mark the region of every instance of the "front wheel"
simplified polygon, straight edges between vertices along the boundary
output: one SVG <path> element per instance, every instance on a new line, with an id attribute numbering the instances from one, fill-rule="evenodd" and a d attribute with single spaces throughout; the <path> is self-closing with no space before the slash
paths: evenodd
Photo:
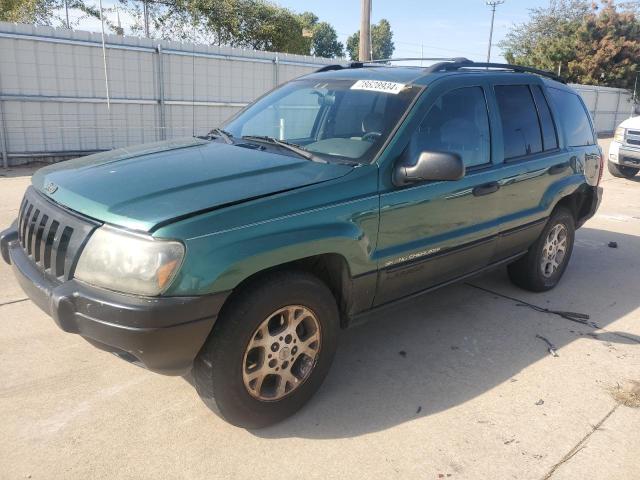
<path id="1" fill-rule="evenodd" d="M 575 221 L 573 215 L 568 209 L 560 207 L 554 211 L 538 239 L 530 248 L 526 255 L 508 266 L 508 272 L 511 282 L 524 289 L 536 292 L 546 291 L 555 287 L 560 280 L 568 264 L 572 252 L 575 235 Z"/>
<path id="2" fill-rule="evenodd" d="M 328 371 L 336 349 L 339 326 L 337 306 L 334 297 L 326 285 L 314 276 L 303 272 L 279 272 L 252 282 L 235 295 L 225 307 L 212 333 L 194 363 L 194 375 L 197 391 L 209 407 L 216 407 L 224 418 L 232 424 L 247 428 L 260 428 L 277 422 L 293 414 L 305 404 L 320 386 Z"/>
<path id="3" fill-rule="evenodd" d="M 619 178 L 625 178 L 629 179 L 634 177 L 640 169 L 632 167 L 621 165 L 608 161 L 608 169 L 612 176 Z"/>

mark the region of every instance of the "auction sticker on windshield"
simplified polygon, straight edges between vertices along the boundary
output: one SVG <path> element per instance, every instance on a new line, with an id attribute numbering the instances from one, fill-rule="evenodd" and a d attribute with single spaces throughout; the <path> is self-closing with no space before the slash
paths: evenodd
<path id="1" fill-rule="evenodd" d="M 359 80 L 351 86 L 351 89 L 358 90 L 364 90 L 381 92 L 393 94 L 397 94 L 401 92 L 404 88 L 405 84 L 393 82 L 376 80 Z"/>

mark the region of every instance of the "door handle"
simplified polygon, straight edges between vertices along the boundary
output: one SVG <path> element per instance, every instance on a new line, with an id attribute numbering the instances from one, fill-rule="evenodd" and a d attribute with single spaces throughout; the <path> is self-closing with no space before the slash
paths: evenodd
<path id="1" fill-rule="evenodd" d="M 472 192 L 474 196 L 481 196 L 490 194 L 495 192 L 499 190 L 500 187 L 499 182 L 495 181 L 482 185 L 473 188 Z"/>
<path id="2" fill-rule="evenodd" d="M 559 174 L 563 172 L 567 169 L 569 165 L 566 163 L 561 163 L 563 164 L 559 164 L 552 166 L 548 169 L 548 173 L 551 175 L 555 175 Z"/>

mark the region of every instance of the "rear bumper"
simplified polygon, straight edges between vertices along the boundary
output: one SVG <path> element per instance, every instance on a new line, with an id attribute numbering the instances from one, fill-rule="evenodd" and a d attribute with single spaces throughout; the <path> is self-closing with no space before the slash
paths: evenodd
<path id="1" fill-rule="evenodd" d="M 17 232 L 15 226 L 0 233 L 0 249 L 4 260 L 11 264 L 16 278 L 22 288 L 32 301 L 46 313 L 51 316 L 59 327 L 66 332 L 79 334 L 102 348 L 134 361 L 153 371 L 169 375 L 180 375 L 188 372 L 197 354 L 210 332 L 228 293 L 194 297 L 141 297 L 123 294 L 93 287 L 73 279 L 68 281 L 54 283 L 39 270 L 19 245 Z"/>

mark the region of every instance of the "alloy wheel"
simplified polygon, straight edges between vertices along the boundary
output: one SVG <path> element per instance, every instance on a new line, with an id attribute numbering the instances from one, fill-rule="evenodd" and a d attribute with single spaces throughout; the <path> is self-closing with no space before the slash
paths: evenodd
<path id="1" fill-rule="evenodd" d="M 244 385 L 250 395 L 261 401 L 272 401 L 279 400 L 295 391 L 310 375 L 317 362 L 321 347 L 321 338 L 320 323 L 312 309 L 299 305 L 291 305 L 275 311 L 264 320 L 253 333 L 245 351 L 242 366 Z"/>
<path id="2" fill-rule="evenodd" d="M 545 241 L 542 252 L 541 266 L 542 274 L 547 278 L 551 277 L 560 267 L 564 261 L 567 248 L 567 241 L 568 233 L 567 229 L 564 225 L 559 223 L 554 226 L 549 232 Z"/>

